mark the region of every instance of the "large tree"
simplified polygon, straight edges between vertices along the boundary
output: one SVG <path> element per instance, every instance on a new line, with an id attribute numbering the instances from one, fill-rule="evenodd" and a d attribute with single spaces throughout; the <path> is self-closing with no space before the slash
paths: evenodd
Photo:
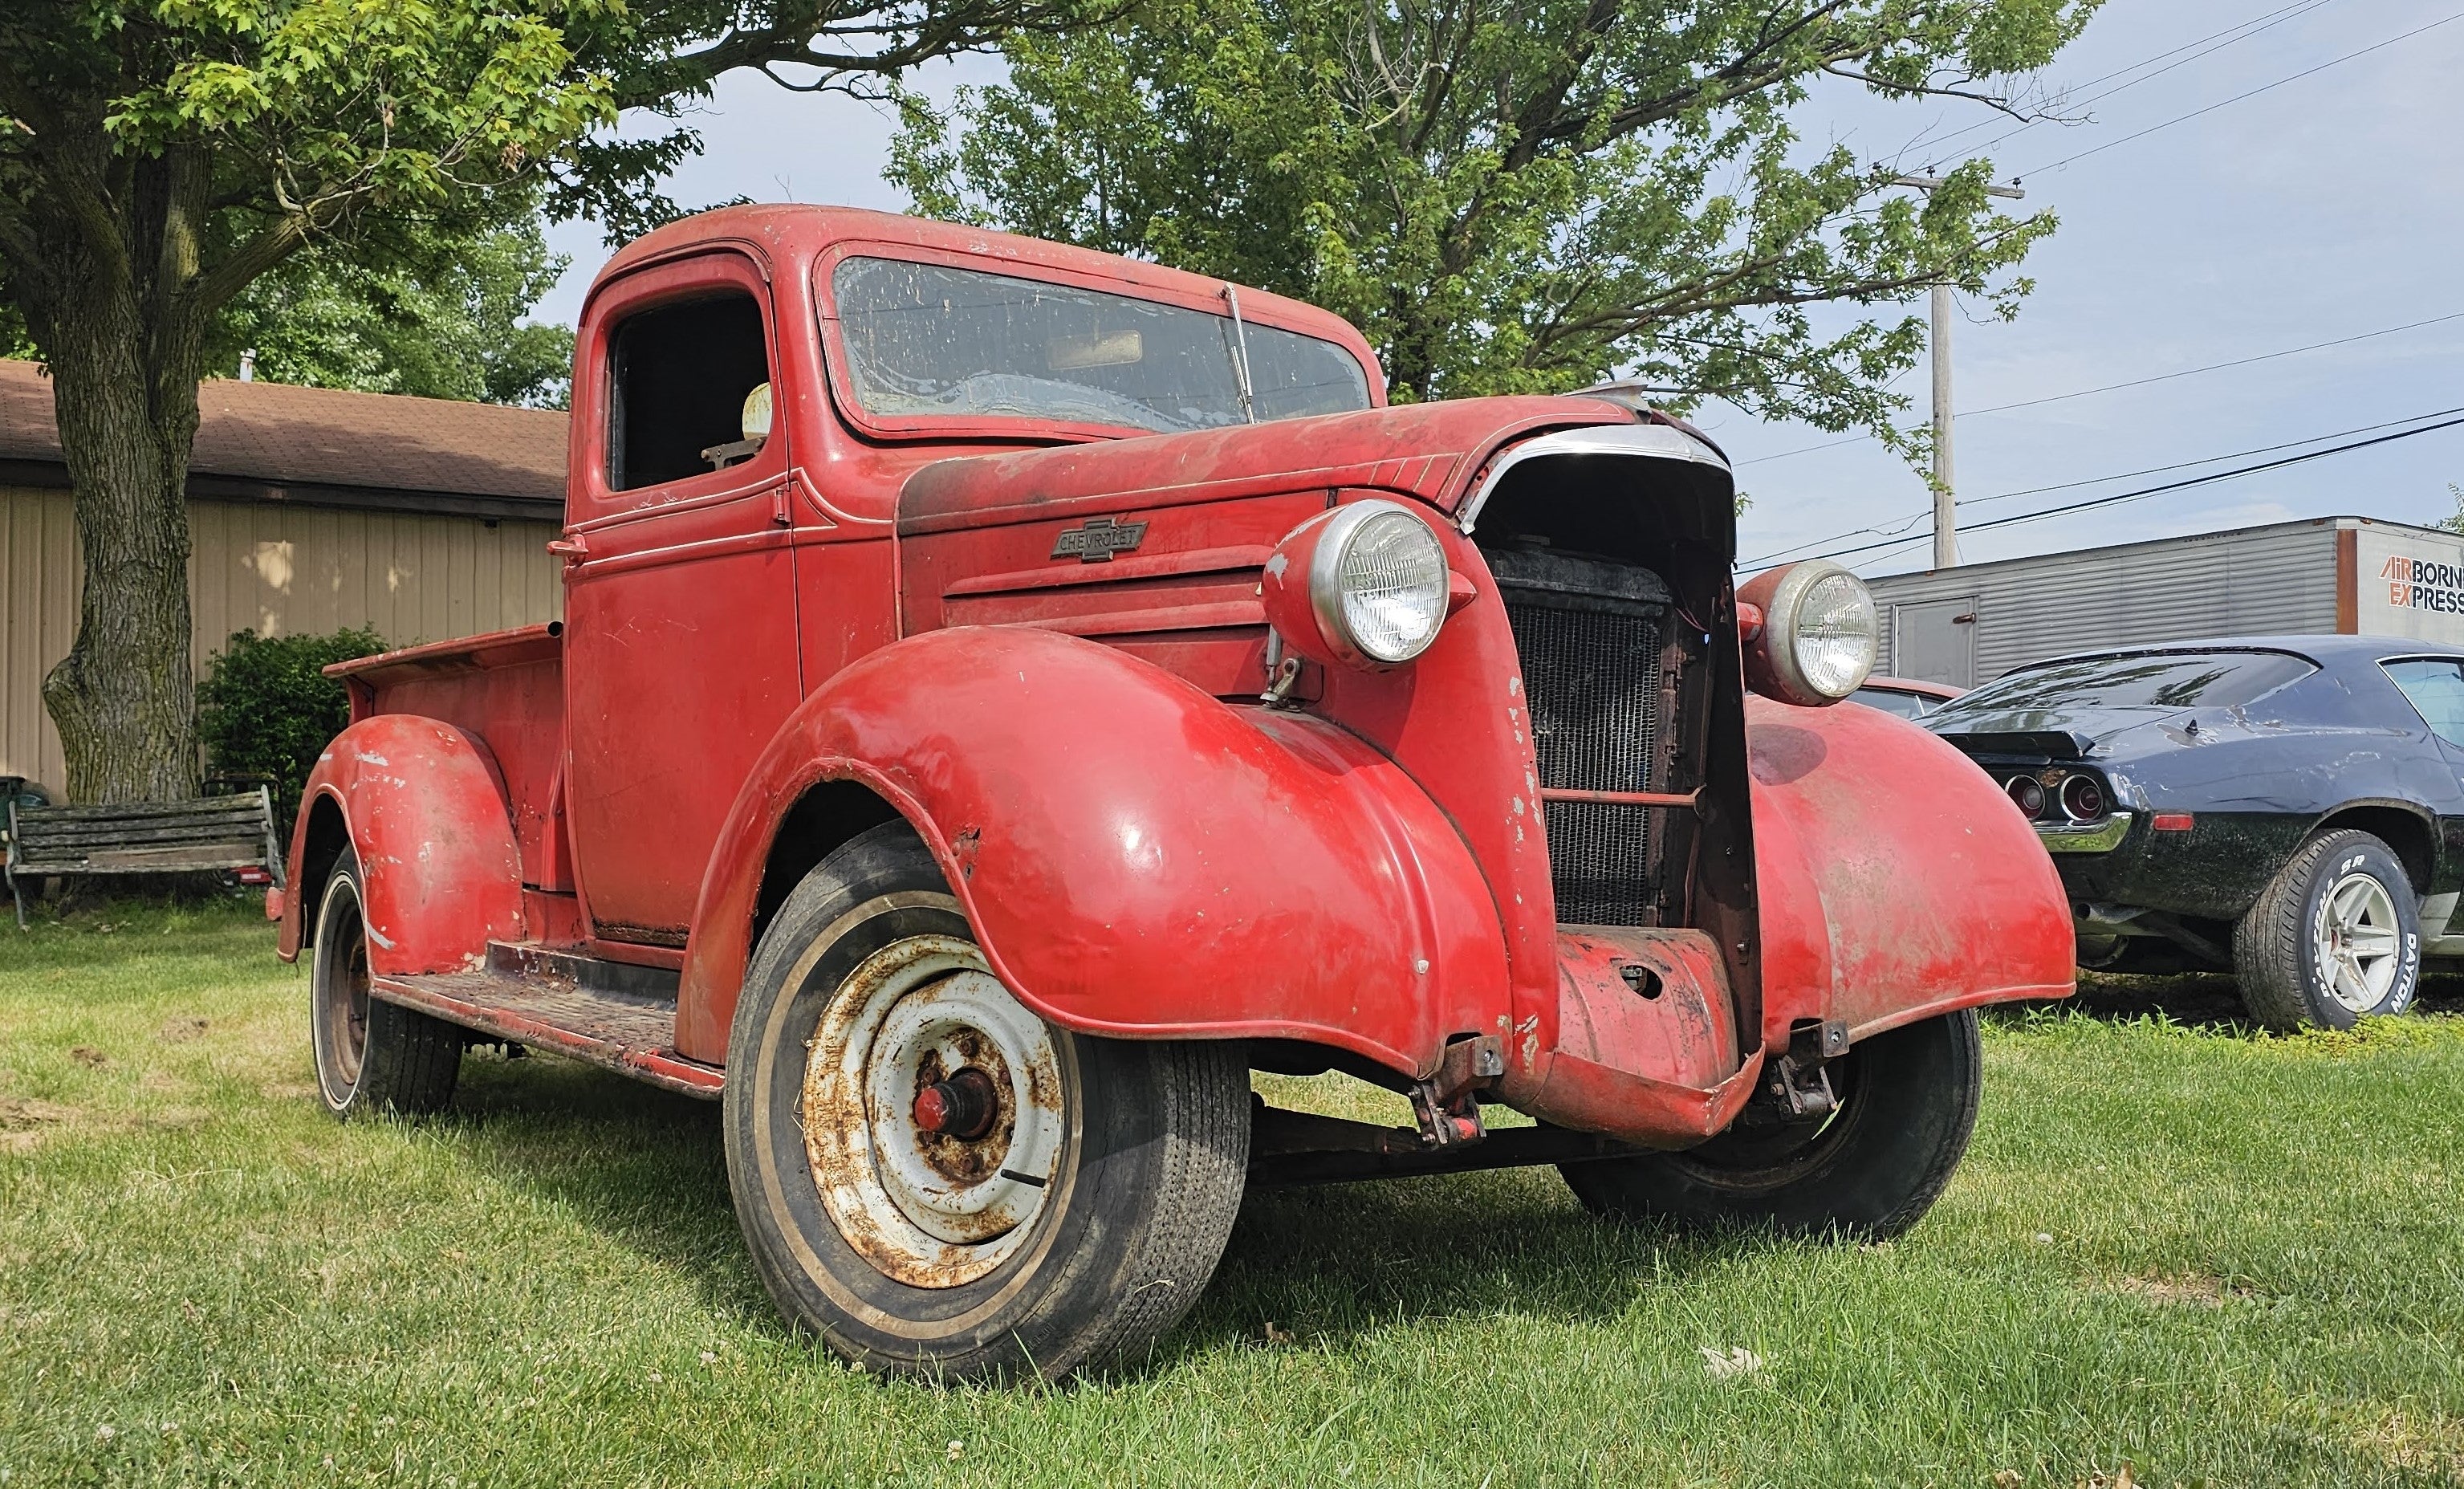
<path id="1" fill-rule="evenodd" d="M 10 0 L 0 6 L 0 287 L 50 373 L 85 567 L 77 636 L 43 690 L 65 747 L 71 798 L 104 802 L 177 797 L 193 789 L 195 756 L 185 481 L 197 417 L 195 390 L 225 312 L 254 281 L 310 246 L 363 244 L 411 222 L 447 239 L 508 220 L 505 194 L 552 186 L 564 208 L 595 210 L 621 230 L 670 210 L 644 179 L 696 145 L 683 130 L 640 145 L 591 142 L 625 108 L 673 112 L 731 70 L 760 67 L 797 87 L 843 86 L 1027 28 L 1066 24 L 1075 0 Z"/>
<path id="2" fill-rule="evenodd" d="M 260 277 L 228 305 L 209 338 L 209 368 L 231 374 L 246 355 L 260 380 L 444 399 L 563 407 L 575 341 L 572 329 L 525 318 L 571 263 L 547 250 L 539 218 L 527 213 L 504 225 L 441 238 L 417 230 L 382 244 L 318 244 Z"/>
<path id="3" fill-rule="evenodd" d="M 1863 425 L 1910 449 L 1920 437 L 1892 428 L 1890 381 L 1922 352 L 1924 328 L 1914 317 L 1815 314 L 1818 303 L 1881 306 L 1951 282 L 2005 312 L 2029 286 L 2012 271 L 2055 220 L 1992 210 L 1985 161 L 1961 163 L 1928 194 L 1890 185 L 1926 158 L 1882 162 L 1799 132 L 1822 85 L 2025 114 L 2024 78 L 2074 36 L 2099 0 L 1148 0 L 1123 26 L 1012 43 L 1006 83 L 964 92 L 950 118 L 912 100 L 892 170 L 924 210 L 1140 256 L 1266 287 L 1336 310 L 1366 329 L 1404 399 L 1567 389 L 1616 372 L 1652 384 L 1681 408 L 1710 395 L 1834 428 Z"/>

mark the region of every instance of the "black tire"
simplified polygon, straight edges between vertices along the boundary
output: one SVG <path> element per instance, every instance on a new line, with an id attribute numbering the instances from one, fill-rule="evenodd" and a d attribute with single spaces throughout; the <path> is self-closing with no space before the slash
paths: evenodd
<path id="1" fill-rule="evenodd" d="M 341 1119 L 377 1112 L 414 1116 L 436 1113 L 449 1106 L 456 1085 L 466 1037 L 461 1028 L 419 1012 L 371 997 L 360 874 L 355 854 L 346 850 L 333 868 L 319 904 L 311 960 L 312 1042 L 320 1095 L 327 1109 Z"/>
<path id="2" fill-rule="evenodd" d="M 1044 1024 L 991 979 L 957 905 L 925 846 L 902 821 L 872 829 L 834 851 L 790 893 L 757 948 L 732 1026 L 724 1106 L 725 1145 L 735 1207 L 758 1272 L 782 1314 L 872 1371 L 959 1380 L 1035 1373 L 1048 1378 L 1143 1357 L 1197 1299 L 1218 1263 L 1241 1204 L 1250 1113 L 1245 1062 L 1239 1044 L 1098 1040 Z M 1004 1229 L 946 1245 L 921 1229 L 916 1190 L 895 1188 L 918 1152 L 943 1154 L 957 1173 L 938 1197 L 1002 1191 L 1024 1211 Z M 955 1081 L 975 1063 L 1019 1077 L 981 1084 L 1003 1093 L 1000 1123 L 971 1143 L 931 1132 L 904 1104 L 932 1079 Z M 905 1010 L 962 988 L 997 1017 L 933 1024 Z M 936 1028 L 934 1040 L 977 1040 L 962 1063 L 885 1041 L 900 1026 Z M 1045 1183 L 1020 1189 L 1014 1164 L 1042 1173 Z"/>
<path id="3" fill-rule="evenodd" d="M 1978 1106 L 1982 1062 L 1977 1019 L 1972 1009 L 1936 1017 L 1867 1039 L 1829 1064 L 1838 1107 L 1829 1118 L 1795 1122 L 1748 1119 L 1709 1142 L 1684 1151 L 1567 1165 L 1561 1171 L 1577 1197 L 1595 1214 L 1631 1221 L 1660 1221 L 1701 1230 L 1760 1228 L 1850 1239 L 1882 1239 L 1902 1235 L 1921 1217 L 1945 1190 L 1969 1142 Z"/>
<path id="4" fill-rule="evenodd" d="M 2399 1015 L 2410 1006 L 2418 991 L 2422 953 L 2417 898 L 2405 866 L 2384 841 L 2366 832 L 2339 828 L 2311 838 L 2277 872 L 2235 927 L 2233 950 L 2242 999 L 2253 1019 L 2271 1029 L 2289 1031 L 2310 1026 L 2349 1029 L 2365 1015 Z M 2333 900 L 2349 885 L 2367 899 L 2364 879 L 2375 886 L 2378 909 L 2369 912 L 2386 923 L 2341 930 Z M 2370 989 L 2371 974 L 2382 958 L 2343 963 L 2330 946 L 2358 950 L 2356 930 L 2391 948 L 2382 955 L 2391 973 L 2383 990 Z"/>

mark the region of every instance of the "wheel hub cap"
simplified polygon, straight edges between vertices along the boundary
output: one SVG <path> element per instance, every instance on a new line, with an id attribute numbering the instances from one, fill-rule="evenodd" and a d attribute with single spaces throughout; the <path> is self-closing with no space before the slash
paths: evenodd
<path id="1" fill-rule="evenodd" d="M 977 1066 L 966 1066 L 918 1090 L 912 1112 L 916 1125 L 925 1133 L 970 1143 L 988 1135 L 999 1113 L 999 1094 L 993 1078 Z"/>

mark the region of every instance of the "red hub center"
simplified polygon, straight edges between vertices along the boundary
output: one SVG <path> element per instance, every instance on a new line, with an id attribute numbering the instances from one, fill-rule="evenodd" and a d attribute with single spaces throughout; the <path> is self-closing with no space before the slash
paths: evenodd
<path id="1" fill-rule="evenodd" d="M 970 1142 L 989 1132 L 998 1112 L 997 1090 L 989 1074 L 970 1065 L 918 1090 L 913 1108 L 913 1119 L 920 1129 Z"/>

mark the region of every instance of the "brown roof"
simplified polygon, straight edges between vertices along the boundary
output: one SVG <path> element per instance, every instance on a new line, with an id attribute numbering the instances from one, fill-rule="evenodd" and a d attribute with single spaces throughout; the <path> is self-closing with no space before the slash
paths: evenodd
<path id="1" fill-rule="evenodd" d="M 199 386 L 200 425 L 191 460 L 190 495 L 200 497 L 456 513 L 481 516 L 557 517 L 562 510 L 568 417 L 560 411 L 214 379 Z M 50 380 L 35 362 L 0 359 L 0 480 L 65 485 Z"/>

